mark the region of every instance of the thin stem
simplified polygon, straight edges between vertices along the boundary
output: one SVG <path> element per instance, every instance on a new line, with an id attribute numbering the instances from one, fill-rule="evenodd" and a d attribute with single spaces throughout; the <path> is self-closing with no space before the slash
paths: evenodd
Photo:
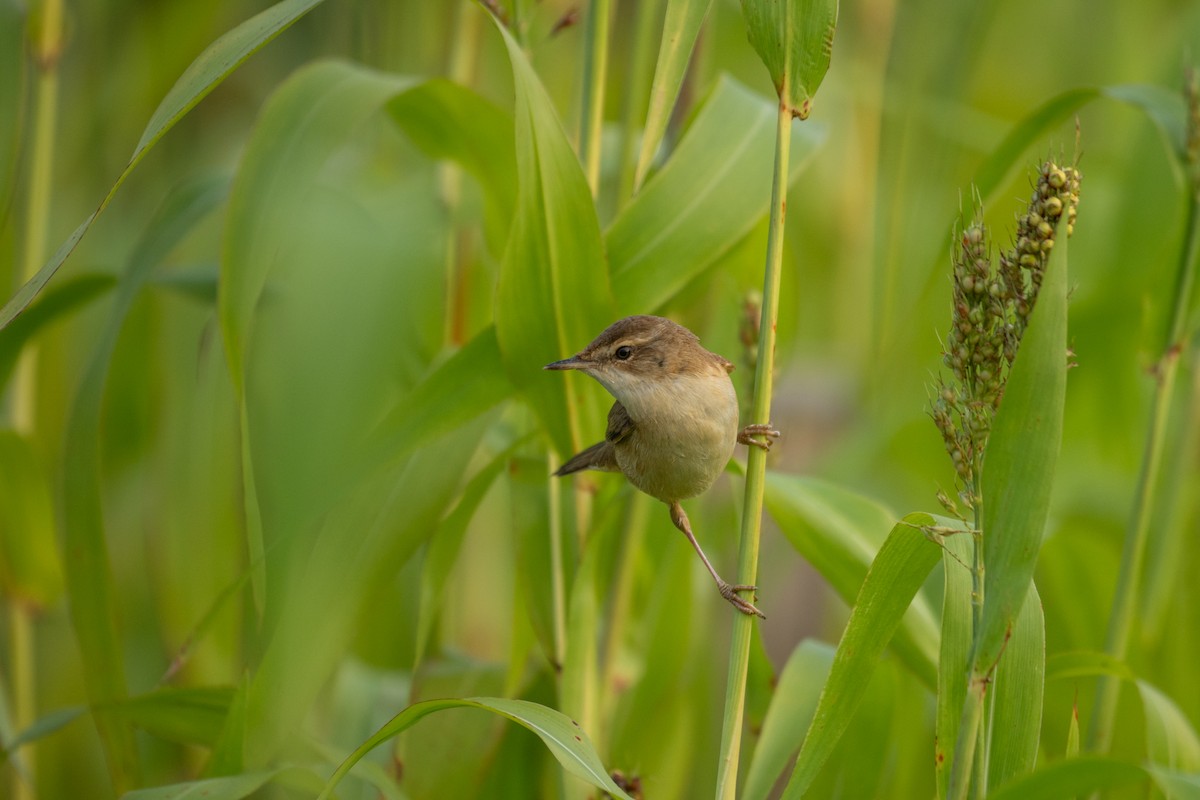
<path id="1" fill-rule="evenodd" d="M 548 483 L 549 501 L 549 525 L 553 611 L 554 655 L 555 669 L 560 672 L 565 662 L 566 646 L 566 608 L 561 517 L 560 483 L 553 475 L 559 465 L 553 449 L 549 449 L 548 457 L 550 478 Z"/>
<path id="2" fill-rule="evenodd" d="M 654 69 L 652 57 L 661 14 L 661 0 L 644 0 L 637 5 L 634 35 L 634 42 L 627 75 L 619 149 L 616 161 L 618 168 L 618 186 L 614 205 L 617 209 L 633 195 L 636 164 L 633 157 L 635 134 L 644 127 L 647 101 L 649 96 L 650 82 Z"/>
<path id="3" fill-rule="evenodd" d="M 649 496 L 641 492 L 635 492 L 630 502 L 629 516 L 622 539 L 622 553 L 612 594 L 613 598 L 607 627 L 601 685 L 604 690 L 603 697 L 616 698 L 616 692 L 612 691 L 616 665 L 622 637 L 627 631 L 627 621 L 633 608 L 633 593 L 638 561 L 642 551 L 651 501 Z"/>
<path id="4" fill-rule="evenodd" d="M 583 98 L 580 137 L 580 154 L 589 186 L 594 197 L 598 197 L 600 184 L 601 143 L 609 41 L 613 0 L 592 0 L 589 5 L 584 40 L 585 47 L 583 85 Z"/>
<path id="5" fill-rule="evenodd" d="M 38 271 L 45 259 L 52 187 L 59 87 L 58 65 L 62 47 L 63 19 L 63 0 L 44 0 L 36 10 L 40 12 L 39 27 L 31 48 L 36 74 L 30 176 L 23 243 L 22 282 L 26 282 Z M 19 731 L 33 723 L 36 712 L 37 672 L 34 656 L 35 642 L 30 606 L 13 602 L 10 617 L 10 637 L 12 665 L 12 692 L 14 699 L 14 724 Z M 16 368 L 11 422 L 15 430 L 28 437 L 36 430 L 38 356 L 36 346 L 31 344 L 23 349 Z M 17 770 L 12 770 L 12 797 L 16 800 L 33 800 L 33 785 L 23 780 Z M 24 748 L 24 766 L 29 776 L 35 776 L 35 750 L 32 745 Z"/>
<path id="6" fill-rule="evenodd" d="M 982 492 L 975 490 L 982 467 L 982 456 L 975 458 L 974 471 L 976 480 L 964 488 L 971 498 L 973 511 L 972 604 L 972 644 L 968 670 L 968 688 L 956 743 L 947 794 L 953 800 L 964 800 L 973 782 L 978 792 L 982 781 L 986 781 L 986 758 L 987 742 L 979 733 L 986 730 L 984 723 L 984 707 L 987 684 L 987 676 L 978 673 L 976 662 L 982 623 L 985 583 L 985 571 L 983 547 L 983 523 Z"/>
<path id="7" fill-rule="evenodd" d="M 1116 591 L 1106 639 L 1106 653 L 1121 661 L 1126 657 L 1134 621 L 1138 616 L 1137 604 L 1140 596 L 1140 583 L 1152 516 L 1157 503 L 1171 404 L 1180 358 L 1185 349 L 1182 341 L 1200 248 L 1200 224 L 1196 191 L 1194 186 L 1188 197 L 1186 242 L 1177 276 L 1175 304 L 1164 353 L 1158 362 L 1155 394 L 1132 513 L 1126 532 Z M 1113 729 L 1120 691 L 1120 680 L 1104 675 L 1098 683 L 1095 707 L 1089 733 L 1089 751 L 1107 753 L 1112 741 Z"/>
<path id="8" fill-rule="evenodd" d="M 777 132 L 770 218 L 760 325 L 760 335 L 751 422 L 769 423 L 773 386 L 773 374 L 781 276 L 792 113 L 784 103 L 780 103 L 777 119 Z M 732 800 L 736 795 L 753 617 L 738 613 L 734 618 L 727 685 L 716 796 L 720 800 Z M 761 448 L 751 447 L 748 454 L 743 515 L 742 519 L 737 583 L 752 585 L 756 581 L 765 477 L 766 453 Z"/>

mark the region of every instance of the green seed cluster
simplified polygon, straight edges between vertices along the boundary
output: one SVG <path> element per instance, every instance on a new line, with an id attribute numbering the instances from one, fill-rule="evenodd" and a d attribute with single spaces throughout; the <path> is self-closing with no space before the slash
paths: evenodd
<path id="1" fill-rule="evenodd" d="M 1068 236 L 1073 232 L 1080 185 L 1079 170 L 1047 161 L 1040 169 L 1027 212 L 1018 218 L 1014 245 L 999 255 L 999 266 L 994 268 L 986 227 L 978 218 L 961 231 L 953 257 L 953 302 L 951 327 L 944 343 L 943 362 L 953 376 L 939 381 L 930 413 L 940 432 L 964 490 L 960 496 L 969 507 L 975 504 L 976 476 L 995 412 L 1001 401 L 1006 381 L 1040 289 L 1060 220 L 1066 215 L 1065 224 Z"/>

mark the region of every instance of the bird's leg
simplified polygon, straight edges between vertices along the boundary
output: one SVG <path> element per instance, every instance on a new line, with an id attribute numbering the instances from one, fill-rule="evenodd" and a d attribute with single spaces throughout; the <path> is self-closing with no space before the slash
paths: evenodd
<path id="1" fill-rule="evenodd" d="M 715 581 L 721 595 L 736 608 L 743 613 L 756 616 L 765 619 L 765 615 L 751 603 L 735 593 L 742 591 L 755 592 L 757 587 L 752 585 L 732 585 L 724 581 L 718 574 L 705 554 L 692 532 L 688 518 L 680 503 L 675 502 L 670 504 L 670 513 L 672 521 L 678 529 L 682 531 L 694 548 L 702 560 L 705 566 Z"/>
<path id="2" fill-rule="evenodd" d="M 772 428 L 770 423 L 765 424 L 751 424 L 744 427 L 738 434 L 737 441 L 742 444 L 759 447 L 765 451 L 769 451 L 775 439 L 781 436 L 780 432 Z M 760 439 L 751 438 L 756 436 L 764 437 Z"/>

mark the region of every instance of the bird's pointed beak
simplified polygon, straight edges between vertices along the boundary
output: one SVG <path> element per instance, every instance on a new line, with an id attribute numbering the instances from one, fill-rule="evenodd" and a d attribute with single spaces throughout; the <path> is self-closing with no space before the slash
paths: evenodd
<path id="1" fill-rule="evenodd" d="M 584 367 L 587 363 L 577 354 L 569 358 L 545 365 L 544 370 L 565 370 L 580 369 Z"/>

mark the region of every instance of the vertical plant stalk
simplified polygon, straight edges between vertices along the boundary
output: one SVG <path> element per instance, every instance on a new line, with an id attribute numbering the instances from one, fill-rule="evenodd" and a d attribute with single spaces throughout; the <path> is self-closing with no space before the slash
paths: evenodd
<path id="1" fill-rule="evenodd" d="M 591 0 L 588 9 L 584 41 L 585 49 L 584 59 L 583 90 L 580 136 L 580 154 L 588 184 L 594 198 L 599 196 L 603 120 L 610 30 L 611 26 L 613 0 Z"/>
<path id="2" fill-rule="evenodd" d="M 548 499 L 549 528 L 550 544 L 554 649 L 555 671 L 561 673 L 566 655 L 566 594 L 563 558 L 560 485 L 553 476 L 559 465 L 554 451 L 551 447 L 548 451 Z"/>
<path id="3" fill-rule="evenodd" d="M 650 77 L 653 72 L 652 58 L 656 41 L 657 24 L 661 16 L 661 0 L 643 0 L 637 5 L 634 33 L 634 41 L 628 67 L 619 147 L 616 162 L 618 166 L 618 182 L 614 208 L 619 209 L 632 195 L 634 190 L 636 165 L 634 156 L 636 134 L 645 124 L 645 110 L 650 91 Z"/>
<path id="4" fill-rule="evenodd" d="M 36 74 L 30 174 L 23 245 L 21 283 L 27 282 L 37 273 L 45 259 L 56 138 L 59 76 L 58 70 L 63 38 L 63 0 L 45 0 L 33 10 L 41 15 L 31 48 Z M 14 602 L 11 607 L 9 624 L 14 726 L 19 731 L 33 723 L 36 713 L 36 674 L 33 608 L 26 603 Z M 31 437 L 36 428 L 38 354 L 36 344 L 30 342 L 21 354 L 16 368 L 11 422 L 15 430 L 26 437 Z M 33 786 L 23 779 L 21 771 L 11 770 L 13 800 L 34 800 Z M 26 773 L 36 780 L 35 750 L 32 743 L 23 751 L 23 765 Z"/>
<path id="5" fill-rule="evenodd" d="M 1190 303 L 1200 251 L 1200 166 L 1194 162 L 1188 165 L 1190 182 L 1187 198 L 1185 246 L 1181 252 L 1175 287 L 1175 301 L 1164 351 L 1155 368 L 1155 392 L 1134 502 L 1124 542 L 1116 590 L 1106 638 L 1106 653 L 1119 660 L 1126 658 L 1134 622 L 1138 615 L 1137 603 L 1141 593 L 1141 581 L 1152 517 L 1159 502 L 1162 472 L 1169 426 L 1171 404 L 1180 360 L 1188 351 L 1184 340 Z M 1120 689 L 1120 679 L 1102 675 L 1098 684 L 1093 716 L 1089 731 L 1089 751 L 1104 753 L 1110 749 Z M 1193 129 L 1200 128 L 1197 112 L 1197 101 L 1193 98 Z M 1193 137 L 1200 136 L 1194 129 Z"/>
<path id="6" fill-rule="evenodd" d="M 777 131 L 767 252 L 760 323 L 760 334 L 751 422 L 769 422 L 773 387 L 773 374 L 782 262 L 792 112 L 785 102 L 780 102 L 777 120 Z M 736 796 L 738 769 L 744 718 L 744 704 L 748 673 L 753 617 L 738 613 L 734 618 L 722 732 L 716 796 L 720 800 L 731 800 Z M 766 460 L 766 452 L 760 448 L 750 447 L 748 457 L 737 578 L 737 584 L 755 584 L 760 543 Z"/>

